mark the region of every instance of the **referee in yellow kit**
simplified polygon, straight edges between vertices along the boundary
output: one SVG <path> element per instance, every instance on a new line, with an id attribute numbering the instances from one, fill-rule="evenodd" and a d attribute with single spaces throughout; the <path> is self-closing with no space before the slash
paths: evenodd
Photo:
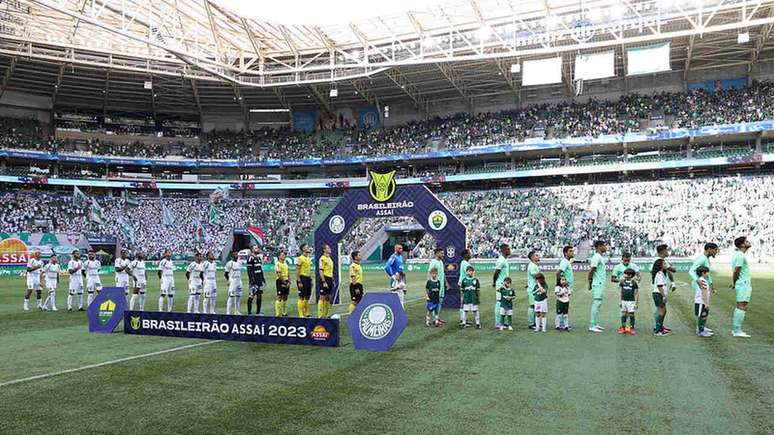
<path id="1" fill-rule="evenodd" d="M 310 246 L 306 243 L 301 244 L 301 255 L 297 258 L 296 278 L 296 282 L 298 290 L 298 298 L 297 305 L 299 317 L 310 317 L 309 306 L 309 300 L 311 296 L 312 284 Z"/>
<path id="2" fill-rule="evenodd" d="M 334 296 L 335 288 L 333 276 L 334 265 L 331 256 L 331 249 L 329 245 L 326 244 L 322 246 L 322 255 L 319 260 L 318 269 L 321 282 L 321 287 L 319 290 L 320 298 L 318 302 L 318 318 L 328 318 L 329 316 L 331 302 L 330 298 L 332 294 Z"/>

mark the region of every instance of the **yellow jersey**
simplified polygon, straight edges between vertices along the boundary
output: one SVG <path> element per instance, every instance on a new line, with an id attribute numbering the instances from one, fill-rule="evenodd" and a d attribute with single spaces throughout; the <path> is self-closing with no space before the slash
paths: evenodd
<path id="1" fill-rule="evenodd" d="M 311 260 L 309 256 L 305 255 L 298 256 L 298 268 L 300 276 L 311 277 Z"/>
<path id="2" fill-rule="evenodd" d="M 352 284 L 362 284 L 362 267 L 357 263 L 353 263 L 350 265 L 349 272 Z"/>
<path id="3" fill-rule="evenodd" d="M 333 260 L 328 256 L 324 255 L 320 257 L 319 266 L 323 273 L 323 276 L 328 277 L 333 277 Z"/>
<path id="4" fill-rule="evenodd" d="M 275 267 L 276 277 L 279 280 L 285 281 L 289 280 L 289 269 L 287 263 L 283 262 L 278 262 Z"/>

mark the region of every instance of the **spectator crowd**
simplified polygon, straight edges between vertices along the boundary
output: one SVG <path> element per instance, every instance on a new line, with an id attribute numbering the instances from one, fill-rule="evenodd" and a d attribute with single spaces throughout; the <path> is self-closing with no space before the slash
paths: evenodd
<path id="1" fill-rule="evenodd" d="M 627 94 L 615 101 L 595 100 L 534 105 L 494 113 L 458 114 L 421 121 L 412 121 L 396 127 L 359 130 L 349 127 L 335 132 L 313 133 L 296 133 L 287 128 L 237 132 L 217 131 L 203 135 L 199 146 L 180 146 L 180 150 L 162 146 L 149 146 L 138 143 L 122 144 L 96 141 L 78 145 L 53 139 L 41 133 L 41 129 L 33 121 L 3 120 L 0 124 L 0 146 L 7 148 L 36 149 L 54 153 L 75 150 L 91 154 L 142 157 L 165 157 L 173 153 L 189 158 L 212 159 L 245 159 L 249 160 L 321 158 L 423 152 L 438 148 L 457 149 L 521 141 L 538 133 L 549 138 L 582 137 L 634 132 L 649 128 L 651 119 L 662 119 L 664 128 L 693 128 L 703 126 L 774 119 L 774 84 L 763 80 L 741 89 L 695 90 L 687 93 Z"/>
<path id="2" fill-rule="evenodd" d="M 774 228 L 768 222 L 774 210 L 774 176 L 753 176 L 578 185 L 503 190 L 445 192 L 438 195 L 467 227 L 469 245 L 475 257 L 496 257 L 499 243 L 510 243 L 517 255 L 525 255 L 528 250 L 537 249 L 546 257 L 558 257 L 563 246 L 571 245 L 583 250 L 595 239 L 609 240 L 612 255 L 631 252 L 638 256 L 653 256 L 657 244 L 668 243 L 676 256 L 693 256 L 706 241 L 716 242 L 725 250 L 731 249 L 731 238 L 745 234 L 752 242 L 754 255 L 774 255 Z M 160 198 L 138 198 L 133 206 L 122 197 L 97 197 L 103 212 L 101 222 L 94 222 L 87 207 L 75 206 L 72 195 L 13 190 L 0 195 L 0 231 L 7 233 L 24 231 L 77 232 L 126 238 L 119 222 L 128 221 L 134 235 L 133 247 L 156 259 L 165 247 L 181 255 L 210 250 L 220 253 L 226 246 L 235 229 L 243 229 L 249 224 L 257 225 L 266 232 L 265 249 L 270 254 L 311 239 L 319 200 L 311 198 L 252 198 L 226 199 L 220 205 L 224 218 L 217 224 L 209 224 L 210 198 L 163 198 L 164 204 L 170 210 L 174 223 L 164 222 Z M 385 223 L 407 224 L 415 222 L 408 218 L 361 220 L 343 240 L 343 254 L 362 247 Z M 412 257 L 427 258 L 433 245 L 432 239 L 426 236 L 407 249 Z M 206 231 L 200 238 L 195 234 L 201 226 Z"/>

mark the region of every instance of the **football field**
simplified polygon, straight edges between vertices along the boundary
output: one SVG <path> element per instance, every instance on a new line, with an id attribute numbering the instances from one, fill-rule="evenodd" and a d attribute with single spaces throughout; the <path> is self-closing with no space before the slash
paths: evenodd
<path id="1" fill-rule="evenodd" d="M 715 330 L 717 336 L 703 340 L 694 335 L 693 299 L 686 274 L 678 274 L 679 290 L 671 295 L 666 323 L 674 331 L 670 337 L 655 337 L 651 334 L 653 311 L 649 285 L 642 284 L 637 336 L 620 336 L 614 331 L 619 324 L 618 297 L 613 284 L 609 284 L 600 319 L 607 330 L 597 335 L 586 331 L 591 296 L 584 287 L 585 274 L 576 274 L 577 288 L 571 304 L 570 318 L 575 330 L 569 333 L 553 331 L 553 313 L 549 314 L 549 332 L 537 333 L 526 330 L 525 273 L 512 274 L 517 292 L 513 333 L 492 330 L 494 293 L 490 274 L 481 274 L 484 330 L 457 328 L 458 311 L 444 309 L 445 327 L 428 329 L 424 324 L 424 273 L 408 273 L 409 326 L 389 353 L 355 351 L 343 322 L 341 348 L 330 348 L 208 341 L 144 336 L 88 334 L 85 313 L 66 313 L 66 278 L 60 284 L 57 313 L 21 310 L 24 281 L 18 277 L 0 277 L 0 433 L 84 433 L 302 433 L 432 433 L 556 433 L 774 433 L 774 309 L 774 274 L 753 274 L 753 294 L 745 325 L 751 339 L 734 339 L 730 335 L 733 294 L 728 289 L 729 275 L 715 274 L 717 293 L 713 298 L 708 326 Z M 175 310 L 185 310 L 187 295 L 183 274 L 178 274 Z M 385 287 L 386 275 L 372 271 L 365 276 L 366 290 Z M 158 279 L 151 275 L 146 309 L 157 309 Z M 271 290 L 264 295 L 263 314 L 272 313 L 274 296 Z M 225 311 L 225 291 L 221 280 L 218 312 Z M 346 313 L 345 304 L 333 308 L 333 312 Z M 290 311 L 295 313 L 295 299 L 291 294 Z M 106 286 L 114 282 L 110 276 L 102 278 Z"/>

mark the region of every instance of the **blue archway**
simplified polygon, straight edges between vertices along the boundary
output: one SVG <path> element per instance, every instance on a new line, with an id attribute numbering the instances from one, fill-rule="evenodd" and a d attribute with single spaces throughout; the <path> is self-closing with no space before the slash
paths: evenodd
<path id="1" fill-rule="evenodd" d="M 387 201 L 377 201 L 369 188 L 355 188 L 347 190 L 342 198 L 316 230 L 314 239 L 315 257 L 320 258 L 322 245 L 326 244 L 331 247 L 334 264 L 334 282 L 339 290 L 334 304 L 338 302 L 338 295 L 341 291 L 340 286 L 339 267 L 340 255 L 338 247 L 339 242 L 351 229 L 354 224 L 360 219 L 401 216 L 413 216 L 434 239 L 437 245 L 446 251 L 443 259 L 449 284 L 443 303 L 444 308 L 458 308 L 460 303 L 458 281 L 459 273 L 458 266 L 461 260 L 461 254 L 466 245 L 466 228 L 435 194 L 423 185 L 414 185 L 394 186 L 394 193 Z M 321 286 L 319 274 L 315 274 L 318 290 Z"/>

